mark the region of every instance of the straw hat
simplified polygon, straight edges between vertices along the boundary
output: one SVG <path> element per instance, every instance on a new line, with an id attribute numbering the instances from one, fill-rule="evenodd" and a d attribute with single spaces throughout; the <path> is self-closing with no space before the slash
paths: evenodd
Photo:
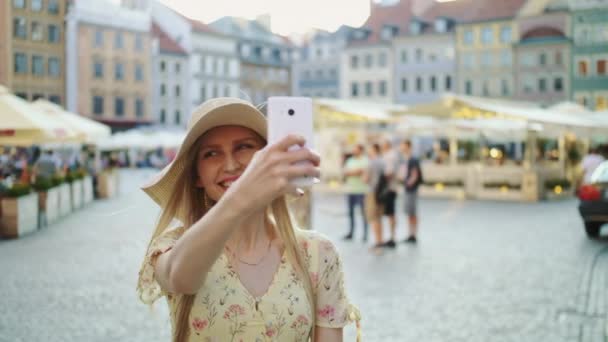
<path id="1" fill-rule="evenodd" d="M 177 179 L 177 174 L 184 169 L 186 153 L 199 137 L 209 130 L 216 127 L 230 125 L 242 126 L 251 129 L 266 139 L 267 135 L 267 125 L 265 116 L 254 106 L 250 103 L 244 100 L 237 98 L 215 98 L 207 101 L 198 107 L 192 114 L 187 126 L 187 134 L 178 151 L 174 160 L 168 165 L 147 184 L 141 188 L 158 204 L 163 208 L 166 206 L 170 193 L 174 187 Z"/>

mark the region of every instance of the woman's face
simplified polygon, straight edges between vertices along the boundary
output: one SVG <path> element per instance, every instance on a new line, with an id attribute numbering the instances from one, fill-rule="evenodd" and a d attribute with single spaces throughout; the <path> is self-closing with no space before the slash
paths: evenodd
<path id="1" fill-rule="evenodd" d="M 196 161 L 197 169 L 197 186 L 205 189 L 205 191 L 212 200 L 218 201 L 231 184 L 236 181 L 243 172 L 255 153 L 264 147 L 265 143 L 263 139 L 254 131 L 244 127 L 238 126 L 222 126 L 207 131 L 201 139 Z"/>

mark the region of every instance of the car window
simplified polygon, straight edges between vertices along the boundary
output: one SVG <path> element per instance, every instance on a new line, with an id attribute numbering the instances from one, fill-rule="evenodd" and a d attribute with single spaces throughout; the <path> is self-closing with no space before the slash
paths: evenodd
<path id="1" fill-rule="evenodd" d="M 608 161 L 606 161 L 599 165 L 597 169 L 594 172 L 591 178 L 591 182 L 594 183 L 608 183 Z"/>

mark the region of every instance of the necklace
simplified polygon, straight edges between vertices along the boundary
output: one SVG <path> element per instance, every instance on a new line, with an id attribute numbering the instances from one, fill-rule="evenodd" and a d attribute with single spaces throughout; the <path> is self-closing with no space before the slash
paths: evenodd
<path id="1" fill-rule="evenodd" d="M 251 266 L 256 266 L 263 262 L 269 253 L 271 248 L 271 241 L 269 238 L 268 245 L 266 252 L 260 258 L 257 262 L 254 262 L 254 263 L 243 260 L 238 254 L 239 253 L 234 253 L 240 263 Z M 240 242 L 239 245 L 240 247 Z"/>

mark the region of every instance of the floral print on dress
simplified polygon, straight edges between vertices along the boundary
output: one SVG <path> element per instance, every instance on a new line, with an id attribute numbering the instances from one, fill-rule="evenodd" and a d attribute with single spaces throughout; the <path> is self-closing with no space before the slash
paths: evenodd
<path id="1" fill-rule="evenodd" d="M 306 291 L 293 266 L 284 255 L 266 294 L 260 297 L 253 297 L 240 282 L 238 275 L 231 266 L 226 255 L 222 254 L 209 271 L 204 283 L 195 296 L 189 319 L 190 333 L 188 342 L 251 341 L 257 342 L 290 341 L 309 342 L 313 324 L 321 327 L 340 328 L 353 321 L 358 321 L 360 317 L 358 310 L 349 303 L 344 287 L 341 261 L 333 244 L 322 235 L 313 231 L 296 230 L 299 247 L 308 270 L 315 297 L 315 322 L 312 318 L 312 312 Z M 185 230 L 181 228 L 176 228 L 165 231 L 151 243 L 142 269 L 137 290 L 142 301 L 149 304 L 166 295 L 171 314 L 172 326 L 175 327 L 178 307 L 182 295 L 166 293 L 155 280 L 154 271 L 154 264 L 158 256 L 172 248 Z"/>

